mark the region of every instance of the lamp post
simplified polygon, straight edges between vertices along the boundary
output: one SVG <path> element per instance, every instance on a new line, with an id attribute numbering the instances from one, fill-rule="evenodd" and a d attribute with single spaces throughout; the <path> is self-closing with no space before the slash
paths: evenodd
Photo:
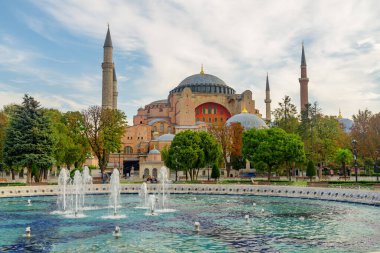
<path id="1" fill-rule="evenodd" d="M 352 141 L 353 149 L 354 160 L 355 172 L 355 179 L 356 183 L 358 181 L 357 164 L 357 150 L 356 148 L 357 142 L 354 138 Z"/>
<path id="2" fill-rule="evenodd" d="M 375 153 L 375 157 L 374 170 L 375 174 L 376 172 L 377 177 L 377 181 L 379 181 L 379 177 L 380 169 L 379 171 L 378 163 L 377 163 L 379 151 L 376 150 Z"/>

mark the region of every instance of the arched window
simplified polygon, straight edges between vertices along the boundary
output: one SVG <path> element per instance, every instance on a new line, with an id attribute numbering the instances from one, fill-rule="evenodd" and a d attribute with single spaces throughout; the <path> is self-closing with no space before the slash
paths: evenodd
<path id="1" fill-rule="evenodd" d="M 155 168 L 153 168 L 152 172 L 152 176 L 155 178 L 157 178 L 157 169 Z"/>
<path id="2" fill-rule="evenodd" d="M 171 134 L 171 126 L 168 126 L 167 129 L 169 134 Z M 198 120 L 197 119 L 197 121 L 198 121 Z"/>
<path id="3" fill-rule="evenodd" d="M 164 124 L 162 122 L 160 125 L 160 131 L 161 133 L 164 132 Z"/>
<path id="4" fill-rule="evenodd" d="M 146 178 L 149 177 L 149 170 L 150 169 L 146 168 L 144 170 L 144 176 L 142 177 Z"/>
<path id="5" fill-rule="evenodd" d="M 133 152 L 133 148 L 130 146 L 126 146 L 124 149 L 124 153 L 127 154 L 132 154 Z"/>
<path id="6" fill-rule="evenodd" d="M 157 132 L 157 128 L 158 127 L 154 126 L 153 131 L 156 132 Z"/>

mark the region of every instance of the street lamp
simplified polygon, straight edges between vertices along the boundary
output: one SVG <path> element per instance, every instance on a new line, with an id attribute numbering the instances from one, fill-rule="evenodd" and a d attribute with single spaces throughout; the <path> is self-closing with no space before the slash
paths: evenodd
<path id="1" fill-rule="evenodd" d="M 356 148 L 357 142 L 354 138 L 352 141 L 353 149 L 354 160 L 355 172 L 355 180 L 356 182 L 358 181 L 357 164 L 358 166 L 357 161 L 357 150 Z"/>
<path id="2" fill-rule="evenodd" d="M 376 172 L 377 177 L 377 181 L 379 181 L 379 175 L 380 171 L 377 160 L 378 160 L 378 157 L 379 151 L 376 150 L 375 153 L 375 157 L 374 170 L 375 174 Z"/>

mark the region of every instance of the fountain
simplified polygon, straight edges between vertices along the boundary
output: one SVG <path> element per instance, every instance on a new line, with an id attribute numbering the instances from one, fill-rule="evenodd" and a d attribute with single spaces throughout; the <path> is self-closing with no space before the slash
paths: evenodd
<path id="1" fill-rule="evenodd" d="M 144 181 L 144 183 L 142 183 L 140 190 L 138 194 L 140 199 L 140 204 L 136 208 L 146 209 L 149 208 L 149 203 L 148 194 L 147 185 Z"/>
<path id="2" fill-rule="evenodd" d="M 25 237 L 30 238 L 31 236 L 31 229 L 29 225 L 27 228 L 26 226 L 25 233 Z"/>
<path id="3" fill-rule="evenodd" d="M 120 181 L 120 175 L 119 171 L 116 167 L 111 175 L 110 182 L 110 190 L 109 205 L 112 211 L 112 215 L 107 216 L 103 216 L 102 218 L 109 219 L 117 219 L 126 217 L 126 215 L 121 215 L 118 210 L 120 206 L 120 194 L 121 190 Z"/>
<path id="4" fill-rule="evenodd" d="M 194 224 L 194 228 L 195 232 L 200 232 L 200 223 L 199 222 L 195 222 Z"/>
<path id="5" fill-rule="evenodd" d="M 169 194 L 168 187 L 170 182 L 168 178 L 168 169 L 164 166 L 160 168 L 159 172 L 158 179 L 161 185 L 160 190 L 158 205 L 159 209 L 158 207 L 157 212 L 173 212 L 177 210 L 173 209 L 167 208 L 171 206 L 169 206 Z"/>
<path id="6" fill-rule="evenodd" d="M 32 206 L 31 199 L 28 199 L 27 202 L 28 202 L 28 206 Z"/>
<path id="7" fill-rule="evenodd" d="M 113 234 L 115 238 L 119 238 L 121 235 L 121 231 L 119 226 L 115 226 L 115 228 Z"/>
<path id="8" fill-rule="evenodd" d="M 84 207 L 87 211 L 88 210 L 92 208 L 90 207 L 85 208 L 85 203 L 86 193 L 88 192 L 89 188 L 92 184 L 92 176 L 90 175 L 90 171 L 88 167 L 86 165 L 83 169 L 82 173 L 83 189 L 83 201 L 82 199 L 83 209 Z"/>
<path id="9" fill-rule="evenodd" d="M 155 208 L 157 200 L 156 196 L 153 194 L 151 195 L 149 195 L 148 202 L 148 210 L 145 214 L 145 215 L 150 216 L 154 216 L 159 215 L 155 212 Z"/>
<path id="10" fill-rule="evenodd" d="M 247 213 L 247 215 L 244 216 L 246 217 L 244 217 L 247 224 L 250 223 L 250 217 Z"/>
<path id="11" fill-rule="evenodd" d="M 60 194 L 58 196 L 57 202 L 59 211 L 64 212 L 68 211 L 67 210 L 67 206 L 68 200 L 67 202 L 68 189 L 68 185 L 69 185 L 71 180 L 69 174 L 68 170 L 66 168 L 62 168 L 59 175 L 58 182 L 58 186 Z"/>
<path id="12" fill-rule="evenodd" d="M 83 183 L 82 176 L 79 170 L 76 170 L 74 176 L 73 182 L 71 188 L 72 186 L 71 203 L 71 211 L 74 215 L 74 217 L 78 217 L 79 212 L 81 212 L 83 207 L 84 194 L 83 187 Z"/>

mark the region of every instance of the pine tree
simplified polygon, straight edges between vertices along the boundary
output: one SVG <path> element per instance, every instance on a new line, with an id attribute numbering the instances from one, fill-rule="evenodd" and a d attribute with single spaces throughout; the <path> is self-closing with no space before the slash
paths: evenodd
<path id="1" fill-rule="evenodd" d="M 9 126 L 6 131 L 6 135 L 4 147 L 4 160 L 8 166 L 13 166 L 17 165 L 22 167 L 26 167 L 28 171 L 27 182 L 32 183 L 32 171 L 34 171 L 35 181 L 38 182 L 42 177 L 42 175 L 47 173 L 47 169 L 51 167 L 53 163 L 52 152 L 53 154 L 53 141 L 50 123 L 40 107 L 39 103 L 32 97 L 28 95 L 24 95 L 22 106 L 17 106 L 11 119 Z"/>
<path id="2" fill-rule="evenodd" d="M 215 163 L 212 168 L 211 178 L 215 179 L 215 182 L 220 176 L 220 170 L 219 168 Z"/>
<path id="3" fill-rule="evenodd" d="M 316 170 L 314 164 L 310 159 L 307 165 L 306 176 L 308 176 L 310 179 L 310 183 L 312 180 L 312 176 L 313 178 L 316 174 Z"/>

